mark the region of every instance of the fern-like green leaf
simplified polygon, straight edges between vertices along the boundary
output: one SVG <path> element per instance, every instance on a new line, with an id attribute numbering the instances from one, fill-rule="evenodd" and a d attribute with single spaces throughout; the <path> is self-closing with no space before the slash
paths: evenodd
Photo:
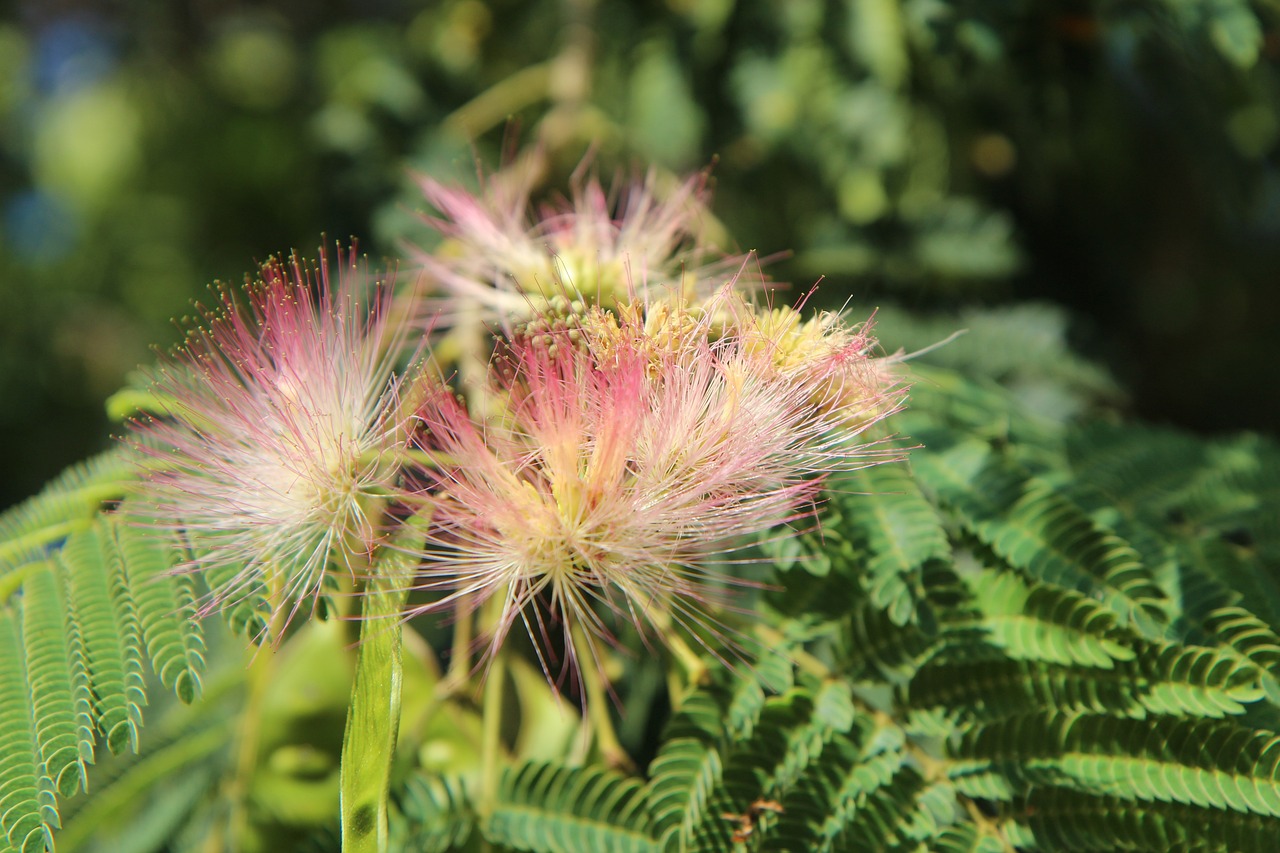
<path id="1" fill-rule="evenodd" d="M 992 381 L 964 376 L 954 371 L 916 363 L 912 372 L 921 380 L 913 385 L 909 407 L 894 419 L 895 428 L 932 449 L 940 436 L 969 436 L 987 440 L 1000 440 L 1030 447 L 1040 447 L 1056 443 L 1060 424 L 1031 410 L 1006 389 Z"/>
<path id="2" fill-rule="evenodd" d="M 643 787 L 638 780 L 598 767 L 566 767 L 542 763 L 528 763 L 504 772 L 493 813 L 482 824 L 483 835 L 491 842 L 520 850 L 562 853 L 593 853 L 606 850 L 624 853 L 657 853 L 660 849 L 651 834 Z"/>
<path id="3" fill-rule="evenodd" d="M 0 609 L 0 827 L 12 848 L 20 853 L 39 853 L 53 846 L 51 829 L 58 824 L 52 787 L 42 769 L 30 699 L 27 689 L 27 676 L 19 621 L 11 609 Z"/>
<path id="4" fill-rule="evenodd" d="M 733 678 L 720 672 L 713 682 L 689 695 L 668 724 L 662 746 L 649 768 L 650 783 L 647 789 L 648 810 L 653 817 L 654 835 L 666 848 L 685 835 L 709 813 L 711 796 L 721 783 L 724 766 L 724 756 L 734 739 L 747 738 L 753 732 L 767 701 L 765 690 L 757 677 Z"/>
<path id="5" fill-rule="evenodd" d="M 182 696 L 193 697 L 203 665 L 203 648 L 198 628 L 187 624 L 192 608 L 191 595 L 167 571 L 174 558 L 172 541 L 142 539 L 142 534 L 111 512 L 68 536 L 62 545 L 37 561 L 29 561 L 5 577 L 15 594 L 1 612 L 6 630 L 17 630 L 16 646 L 4 649 L 7 667 L 0 671 L 0 823 L 14 848 L 41 850 L 59 823 L 57 798 L 70 796 L 86 785 L 85 765 L 94 761 L 96 737 L 100 734 L 113 754 L 136 746 L 145 698 L 144 637 L 149 641 L 153 666 Z"/>
<path id="6" fill-rule="evenodd" d="M 797 689 L 768 700 L 751 735 L 721 747 L 724 765 L 720 780 L 698 820 L 687 823 L 682 830 L 677 849 L 728 849 L 735 829 L 734 820 L 724 816 L 749 814 L 754 802 L 779 800 L 820 761 L 824 748 L 836 733 L 824 717 L 814 714 L 814 698 L 808 690 Z M 751 818 L 760 837 L 767 836 L 773 817 L 768 812 Z M 841 685 L 831 684 L 829 689 L 840 690 Z"/>
<path id="7" fill-rule="evenodd" d="M 1272 703 L 1280 705 L 1280 635 L 1251 608 L 1257 601 L 1227 586 L 1213 575 L 1219 558 L 1231 559 L 1211 543 L 1180 541 L 1176 550 L 1179 557 L 1161 579 L 1161 583 L 1180 610 L 1180 616 L 1174 626 L 1175 631 L 1186 643 L 1210 646 L 1238 656 L 1264 670 L 1263 685 Z"/>
<path id="8" fill-rule="evenodd" d="M 96 853 L 159 850 L 187 821 L 191 813 L 215 788 L 220 768 L 220 757 L 235 740 L 229 721 L 210 720 L 199 712 L 181 708 L 181 714 L 165 716 L 158 738 L 147 737 L 140 754 L 110 758 L 94 775 L 91 796 L 73 802 L 69 814 L 64 814 L 62 830 L 57 834 L 58 852 L 87 850 Z M 172 849 L 191 849 L 176 845 Z"/>
<path id="9" fill-rule="evenodd" d="M 949 826 L 935 838 L 931 849 L 939 853 L 1007 853 L 1009 845 L 998 835 L 985 830 L 977 825 L 969 823 Z"/>
<path id="10" fill-rule="evenodd" d="M 915 619 L 917 603 L 924 597 L 921 575 L 922 566 L 929 560 L 946 560 L 951 552 L 937 512 L 923 496 L 904 464 L 889 464 L 866 468 L 836 482 L 832 487 L 843 493 L 831 499 L 839 504 L 841 534 L 856 543 L 865 555 L 859 574 L 869 590 L 872 604 L 886 611 L 895 624 L 902 625 Z"/>
<path id="11" fill-rule="evenodd" d="M 928 783 L 914 767 L 905 764 L 891 779 L 860 803 L 852 821 L 847 822 L 845 831 L 833 839 L 830 850 L 884 850 L 901 851 L 918 850 L 923 845 L 928 849 L 933 849 L 927 843 L 954 820 L 954 792 L 947 782 Z"/>
<path id="12" fill-rule="evenodd" d="M 1205 465 L 1208 446 L 1191 435 L 1174 431 L 1127 425 L 1123 427 L 1105 422 L 1097 422 L 1070 433 L 1067 441 L 1068 457 L 1075 477 L 1103 491 L 1113 504 L 1148 520 L 1162 520 L 1179 503 L 1191 472 Z"/>
<path id="13" fill-rule="evenodd" d="M 460 781 L 417 772 L 394 795 L 394 809 L 390 822 L 391 848 L 397 850 L 411 850 L 423 853 L 442 853 L 462 847 L 470 836 L 475 820 L 475 815 Z"/>
<path id="14" fill-rule="evenodd" d="M 1003 799 L 1037 785 L 1060 786 L 1087 793 L 1131 800 L 1180 803 L 1280 818 L 1280 739 L 1273 733 L 1242 727 L 1231 721 L 1153 717 L 1137 720 L 1098 715 L 1047 714 L 1019 716 L 972 729 L 954 746 L 951 774 L 959 789 L 981 797 L 999 793 Z"/>
<path id="15" fill-rule="evenodd" d="M 1097 667 L 1110 669 L 1116 661 L 1133 660 L 1132 637 L 1118 628 L 1115 614 L 1082 594 L 1053 586 L 1030 583 L 1015 573 L 1007 571 L 983 570 L 963 578 L 982 617 L 970 626 L 978 630 L 984 642 L 999 649 L 1010 658 Z"/>
<path id="16" fill-rule="evenodd" d="M 1097 423 L 1068 436 L 1069 459 L 1077 479 L 1098 489 L 1117 507 L 1153 526 L 1175 523 L 1183 532 L 1201 540 L 1225 537 L 1255 549 L 1267 565 L 1275 566 L 1280 557 L 1280 522 L 1276 509 L 1280 504 L 1280 449 L 1272 442 L 1250 434 L 1230 441 L 1207 442 L 1187 434 L 1130 424 L 1125 426 Z M 1280 616 L 1280 598 L 1273 584 L 1265 604 L 1271 616 Z"/>
<path id="17" fill-rule="evenodd" d="M 142 707 L 146 702 L 141 657 L 142 640 L 131 601 L 122 599 L 122 566 L 105 527 L 97 526 L 71 537 L 57 557 L 68 578 L 70 610 L 80 630 L 90 677 L 97 697 L 96 715 L 110 751 L 118 753 L 128 746 L 136 749 L 138 733 L 142 720 Z"/>
<path id="18" fill-rule="evenodd" d="M 939 637 L 924 630 L 916 624 L 896 625 L 887 613 L 867 603 L 853 610 L 844 622 L 840 634 L 837 654 L 841 671 L 852 678 L 874 678 L 891 682 L 905 681 L 936 652 L 940 645 Z"/>
<path id="19" fill-rule="evenodd" d="M 267 589 L 260 581 L 253 580 L 246 584 L 240 584 L 235 580 L 243 570 L 242 566 L 224 564 L 213 561 L 204 572 L 205 585 L 212 590 L 234 587 L 238 590 L 234 596 L 222 602 L 220 608 L 226 621 L 233 633 L 244 637 L 255 643 L 259 643 L 266 638 L 266 628 L 271 615 L 271 606 Z"/>
<path id="20" fill-rule="evenodd" d="M 1021 472 L 1009 463 L 1002 462 L 985 444 L 968 440 L 939 453 L 918 452 L 913 458 L 922 476 L 943 502 L 957 510 L 963 524 L 1002 559 L 1035 579 L 1094 596 L 1115 612 L 1122 626 L 1131 624 L 1152 639 L 1159 637 L 1165 616 L 1163 595 L 1135 550 L 1112 532 L 1100 528 L 1084 510 L 1059 494 L 1049 483 Z"/>
<path id="21" fill-rule="evenodd" d="M 1206 648 L 1171 645 L 1140 645 L 1135 659 L 1116 663 L 1111 669 L 1056 665 L 999 658 L 976 660 L 939 655 L 919 670 L 903 692 L 903 704 L 913 709 L 936 711 L 940 709 L 968 719 L 989 720 L 1039 709 L 1054 709 L 1113 714 L 1141 718 L 1154 714 L 1192 715 L 1215 718 L 1244 712 L 1246 705 L 1263 698 L 1262 671 L 1237 656 Z"/>
<path id="22" fill-rule="evenodd" d="M 897 726 L 866 714 L 858 714 L 847 731 L 836 733 L 824 750 L 819 761 L 794 784 L 778 801 L 779 810 L 767 826 L 762 849 L 775 850 L 798 849 L 821 851 L 849 849 L 849 840 L 856 832 L 854 825 L 862 816 L 859 810 L 878 790 L 891 783 L 907 759 L 904 733 Z"/>
<path id="23" fill-rule="evenodd" d="M 1108 851 L 1131 850 L 1155 853 L 1274 853 L 1280 833 L 1280 823 L 1274 818 L 1173 803 L 1137 803 L 1113 797 L 1095 796 L 1061 788 L 1050 787 L 1036 789 L 1010 803 L 1008 814 L 1023 832 L 1010 832 L 1010 841 L 1022 848 L 1062 851 Z"/>
<path id="24" fill-rule="evenodd" d="M 1275 572 L 1260 561 L 1255 552 L 1217 537 L 1209 537 L 1196 540 L 1183 538 L 1176 542 L 1176 552 L 1180 564 L 1189 567 L 1242 596 L 1241 603 L 1263 620 L 1275 631 L 1280 632 L 1280 585 Z"/>
<path id="25" fill-rule="evenodd" d="M 42 770 L 52 781 L 57 792 L 64 797 L 72 796 L 86 784 L 85 765 L 93 761 L 93 723 L 87 674 L 70 645 L 64 620 L 66 611 L 52 567 L 47 565 L 46 570 L 34 573 L 23 586 L 23 637 L 37 742 L 42 759 Z"/>
<path id="26" fill-rule="evenodd" d="M 114 518 L 107 522 L 107 527 L 122 563 L 148 653 L 154 669 L 164 685 L 173 689 L 181 701 L 188 704 L 200 694 L 200 676 L 204 663 L 204 641 L 199 621 L 196 617 L 194 583 L 190 574 L 170 575 L 178 553 L 177 539 L 164 531 L 140 529 L 128 516 Z"/>

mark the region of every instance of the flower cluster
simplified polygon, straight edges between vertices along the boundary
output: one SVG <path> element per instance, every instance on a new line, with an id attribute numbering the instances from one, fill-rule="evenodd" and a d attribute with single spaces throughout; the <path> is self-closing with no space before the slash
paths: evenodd
<path id="1" fill-rule="evenodd" d="M 352 252 L 341 257 L 336 281 L 332 281 L 324 258 L 314 269 L 294 258 L 267 262 L 241 302 L 233 290 L 220 288 L 218 307 L 202 310 L 206 324 L 190 332 L 184 345 L 154 371 L 152 386 L 166 413 L 138 423 L 136 445 L 150 460 L 149 512 L 157 523 L 183 531 L 197 556 L 190 567 L 204 570 L 212 588 L 209 609 L 261 589 L 280 605 L 318 595 L 335 563 L 351 574 L 378 543 L 381 533 L 369 507 L 395 487 L 397 451 L 409 441 L 410 413 L 402 411 L 400 389 L 407 378 L 392 371 L 405 348 L 405 324 L 391 322 L 391 284 L 374 281 L 367 303 L 361 296 L 362 277 Z"/>
<path id="2" fill-rule="evenodd" d="M 662 195 L 655 172 L 623 188 L 614 199 L 595 177 L 576 176 L 571 198 L 535 209 L 530 202 L 532 169 L 513 167 L 489 178 L 484 192 L 477 196 L 424 176 L 418 180 L 427 201 L 440 213 L 423 219 L 448 239 L 435 253 L 417 252 L 415 257 L 448 294 L 447 298 L 429 303 L 435 323 L 444 327 L 474 316 L 500 325 L 538 313 L 550 297 L 565 294 L 607 307 L 630 300 L 699 299 L 708 297 L 725 281 L 721 273 L 740 267 L 745 257 L 720 256 L 706 242 L 706 175 L 695 176 Z"/>
<path id="3" fill-rule="evenodd" d="M 760 307 L 741 276 L 747 259 L 714 255 L 697 236 L 705 183 L 698 177 L 661 196 L 652 177 L 611 201 L 597 181 L 579 181 L 571 201 L 529 219 L 529 186 L 499 180 L 479 199 L 426 178 L 422 184 L 446 243 L 420 260 L 435 292 L 393 307 L 389 284 L 376 282 L 364 303 L 350 258 L 334 283 L 324 265 L 269 262 L 243 304 L 230 292 L 153 379 L 168 414 L 140 425 L 138 444 L 151 459 L 150 510 L 160 523 L 182 530 L 212 582 L 211 608 L 265 586 L 278 608 L 317 597 L 337 578 L 373 571 L 390 528 L 408 512 L 430 517 L 429 529 L 411 552 L 419 564 L 414 587 L 434 595 L 415 612 L 457 606 L 463 613 L 490 601 L 489 651 L 497 650 L 515 624 L 523 623 L 541 650 L 550 631 L 564 631 L 568 653 L 598 655 L 621 623 L 670 643 L 670 625 L 734 645 L 716 614 L 732 600 L 733 564 L 755 535 L 777 529 L 781 536 L 814 511 L 827 474 L 885 461 L 893 450 L 862 435 L 901 405 L 903 392 L 876 360 L 868 328 L 850 328 L 834 313 L 805 320 L 795 309 Z M 428 343 L 438 351 L 459 323 L 487 317 L 477 375 L 393 369 L 413 362 Z M 409 338 L 403 319 L 430 313 L 434 335 Z"/>
<path id="4" fill-rule="evenodd" d="M 811 511 L 826 473 L 882 461 L 891 450 L 859 441 L 859 431 L 898 407 L 901 392 L 877 384 L 865 367 L 870 338 L 829 329 L 810 358 L 783 358 L 788 329 L 775 330 L 728 288 L 716 300 L 730 305 L 646 312 L 643 305 L 580 308 L 562 296 L 540 317 L 517 328 L 494 361 L 492 392 L 503 401 L 503 414 L 478 423 L 450 389 L 440 385 L 419 409 L 421 448 L 450 461 L 428 475 L 436 526 L 425 551 L 421 584 L 475 602 L 501 595 L 501 617 L 491 641 L 497 647 L 514 621 L 522 619 L 534 638 L 546 637 L 544 609 L 566 634 L 566 649 L 575 650 L 568 632 L 580 626 L 590 638 L 612 636 L 601 614 L 611 612 L 646 634 L 649 623 L 682 625 L 697 635 L 721 633 L 713 614 L 734 579 L 724 569 L 750 535 L 786 524 Z M 728 329 L 710 319 L 726 312 L 740 319 Z"/>

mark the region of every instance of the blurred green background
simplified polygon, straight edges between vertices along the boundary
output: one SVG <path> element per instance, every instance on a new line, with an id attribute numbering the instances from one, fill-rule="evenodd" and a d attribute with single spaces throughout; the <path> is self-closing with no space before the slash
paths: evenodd
<path id="1" fill-rule="evenodd" d="M 407 169 L 466 182 L 479 162 L 495 168 L 514 142 L 543 144 L 563 177 L 590 146 L 604 174 L 650 162 L 679 173 L 714 163 L 715 210 L 742 248 L 793 253 L 769 268 L 774 277 L 804 286 L 825 275 L 819 296 L 825 305 L 880 306 L 885 343 L 918 348 L 964 326 L 971 334 L 929 357 L 1013 386 L 1039 407 L 1065 417 L 1102 406 L 1201 430 L 1280 429 L 1280 170 L 1280 3 L 1239 0 L 1126 0 L 1122 2 L 931 0 L 446 0 L 442 2 L 26 2 L 6 6 L 0 19 L 0 507 L 22 498 L 63 466 L 108 444 L 103 403 L 134 367 L 179 337 L 174 322 L 212 279 L 236 280 L 270 254 L 356 236 L 373 260 L 404 256 L 404 241 L 426 241 Z"/>

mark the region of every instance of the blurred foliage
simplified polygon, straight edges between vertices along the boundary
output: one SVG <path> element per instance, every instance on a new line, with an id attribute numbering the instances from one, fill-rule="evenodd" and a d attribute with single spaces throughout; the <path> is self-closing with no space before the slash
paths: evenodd
<path id="1" fill-rule="evenodd" d="M 410 648 L 394 828 L 408 849 L 490 844 L 557 850 L 559 827 L 577 827 L 586 850 L 611 826 L 631 838 L 729 838 L 753 804 L 753 754 L 792 755 L 778 733 L 821 742 L 764 780 L 789 799 L 782 814 L 760 814 L 760 837 L 781 838 L 812 803 L 837 799 L 826 771 L 873 765 L 949 733 L 954 753 L 920 753 L 948 767 L 946 801 L 972 804 L 973 825 L 933 820 L 938 789 L 893 765 L 883 800 L 939 849 L 993 849 L 992 826 L 1019 844 L 1104 849 L 1150 825 L 1119 825 L 1138 810 L 1111 799 L 1112 767 L 1148 766 L 1141 715 L 1181 713 L 1188 745 L 1276 731 L 1275 446 L 1254 436 L 1203 443 L 1179 431 L 1078 424 L 1082 416 L 1124 409 L 1198 428 L 1280 428 L 1280 400 L 1259 368 L 1278 363 L 1280 232 L 1279 8 L 1273 0 L 674 0 L 442 0 L 434 3 L 98 4 L 25 0 L 0 21 L 0 505 L 22 498 L 61 467 L 107 441 L 101 401 L 176 333 L 171 324 L 213 278 L 233 279 L 266 255 L 356 235 L 375 259 L 425 239 L 410 169 L 464 182 L 531 142 L 545 154 L 545 187 L 557 187 L 588 150 L 603 173 L 651 162 L 674 174 L 714 165 L 715 214 L 742 245 L 773 256 L 770 272 L 821 305 L 873 307 L 887 349 L 924 350 L 963 327 L 968 334 L 926 353 L 902 431 L 924 444 L 920 475 L 868 486 L 909 523 L 919 562 L 791 563 L 789 595 L 769 599 L 791 645 L 806 643 L 835 667 L 834 685 L 859 679 L 902 719 L 829 707 L 830 689 L 789 670 L 781 687 L 742 677 L 744 727 L 716 708 L 669 722 L 660 665 L 642 656 L 624 690 L 626 746 L 655 778 L 643 797 L 690 789 L 673 769 L 696 748 L 725 759 L 719 809 L 676 829 L 667 808 L 661 828 L 580 819 L 602 802 L 579 792 L 621 791 L 606 803 L 638 804 L 642 789 L 609 771 L 552 766 L 573 751 L 575 725 L 533 670 L 512 672 L 517 766 L 503 781 L 501 818 L 478 824 L 459 780 L 476 764 L 480 716 L 470 700 L 434 705 L 439 663 L 426 643 Z M 261 708 L 260 761 L 235 773 L 225 716 L 254 672 L 211 627 L 205 704 L 183 705 L 154 688 L 142 756 L 105 756 L 92 796 L 64 804 L 63 849 L 191 849 L 222 824 L 221 801 L 238 798 L 256 849 L 291 849 L 332 815 L 336 753 L 348 688 L 347 645 L 326 622 L 301 630 Z M 1152 667 L 1166 646 L 1233 659 L 1158 694 L 1205 707 L 1160 706 L 1140 692 L 1092 693 L 1110 656 L 1140 641 Z M 1174 849 L 1170 826 L 1208 845 L 1231 843 L 1205 823 L 1249 808 L 1168 793 L 1156 776 L 1138 788 L 1157 824 L 1139 849 Z M 34 529 L 37 552 L 66 531 L 56 524 L 96 514 L 107 458 L 9 515 Z M 1082 735 L 1100 770 L 1080 773 L 1041 744 L 1084 701 L 1099 724 Z M 994 638 L 979 650 L 1007 679 L 990 703 L 932 688 L 970 685 L 976 625 Z M 1232 764 L 1238 752 L 1177 756 L 1188 790 Z M 897 554 L 885 532 L 849 511 L 849 551 Z M 44 596 L 10 595 L 25 613 L 53 613 L 60 588 L 44 578 Z M 1081 543 L 1101 542 L 1097 579 L 1070 574 Z M 1247 768 L 1275 803 L 1275 767 L 1250 760 Z M 1256 850 L 1269 847 L 1277 810 L 1270 806 L 1259 826 Z M 530 816 L 550 784 L 571 795 Z M 1018 628 L 1034 591 L 1042 625 Z M 1114 820 L 1110 835 L 1057 839 Z M 44 776 L 25 766 L 45 812 Z M 855 612 L 825 584 L 858 594 Z M 255 779 L 252 789 L 225 790 L 226 779 Z M 142 611 L 156 618 L 174 612 L 160 600 Z M 981 716 L 1013 710 L 1026 725 Z M 1102 813 L 1094 822 L 1073 818 L 1085 805 Z"/>
<path id="2" fill-rule="evenodd" d="M 1018 349 L 1038 337 L 1040 353 L 1065 371 L 1035 392 L 1068 410 L 1123 401 L 1110 379 L 1066 354 L 1075 349 L 1106 360 L 1142 414 L 1199 428 L 1280 427 L 1280 397 L 1259 391 L 1259 368 L 1280 361 L 1272 328 L 1280 311 L 1280 175 L 1277 165 L 1280 9 L 1264 0 L 1023 0 L 996 4 L 957 0 L 678 0 L 645 4 L 611 0 L 454 0 L 425 4 L 45 4 L 27 0 L 0 22 L 0 481 L 0 505 L 16 501 L 65 464 L 105 443 L 101 401 L 148 352 L 177 338 L 170 323 L 213 278 L 231 279 L 270 254 L 357 235 L 374 258 L 401 256 L 404 240 L 423 239 L 408 169 L 457 180 L 500 164 L 514 142 L 538 142 L 549 155 L 551 187 L 591 149 L 602 172 L 650 161 L 677 172 L 715 164 L 716 213 L 746 248 L 795 251 L 769 268 L 801 292 L 822 275 L 817 301 L 879 304 L 885 343 L 919 348 L 967 325 L 972 337 L 925 357 L 1018 383 Z"/>

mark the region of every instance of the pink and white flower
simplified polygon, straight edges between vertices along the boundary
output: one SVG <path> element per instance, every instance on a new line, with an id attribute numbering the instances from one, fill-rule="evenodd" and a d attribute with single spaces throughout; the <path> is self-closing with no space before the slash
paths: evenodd
<path id="1" fill-rule="evenodd" d="M 822 358 L 784 370 L 778 367 L 776 347 L 769 347 L 763 324 L 736 323 L 751 332 L 727 332 L 709 318 L 719 311 L 648 311 L 642 306 L 623 306 L 616 314 L 597 307 L 542 316 L 519 328 L 499 349 L 492 365 L 494 405 L 480 409 L 500 413 L 479 423 L 449 389 L 441 385 L 419 409 L 421 447 L 449 462 L 431 471 L 425 489 L 435 504 L 421 587 L 448 593 L 430 607 L 502 597 L 502 615 L 490 649 L 496 649 L 516 621 L 522 621 L 536 642 L 558 621 L 571 654 L 570 631 L 580 625 L 592 645 L 611 636 L 609 614 L 652 636 L 651 623 L 681 625 L 696 634 L 723 633 L 713 609 L 730 602 L 733 579 L 725 571 L 752 536 L 811 515 L 826 474 L 892 459 L 893 449 L 859 440 L 859 433 L 900 405 L 902 390 L 873 383 L 876 373 L 865 371 L 871 340 L 865 333 L 835 336 Z M 729 312 L 751 312 L 746 303 L 727 297 Z"/>
<path id="2" fill-rule="evenodd" d="M 525 162 L 489 177 L 478 196 L 424 176 L 418 179 L 426 200 L 440 213 L 423 219 L 447 239 L 437 251 L 415 253 L 427 273 L 450 294 L 432 305 L 442 312 L 436 322 L 440 329 L 472 321 L 505 323 L 537 314 L 544 299 L 556 294 L 608 307 L 632 299 L 655 301 L 667 298 L 696 302 L 715 293 L 728 279 L 744 280 L 734 275 L 748 256 L 727 256 L 712 249 L 705 237 L 709 220 L 705 172 L 664 191 L 655 172 L 610 196 L 596 177 L 576 176 L 570 199 L 535 209 L 530 201 L 534 174 Z"/>
<path id="3" fill-rule="evenodd" d="M 393 490 L 398 454 L 409 438 L 410 417 L 401 410 L 401 383 L 393 369 L 405 343 L 405 325 L 391 320 L 391 284 L 374 281 L 367 300 L 362 295 L 364 277 L 352 252 L 342 253 L 335 283 L 322 253 L 320 264 L 311 267 L 295 257 L 267 262 L 242 296 L 225 287 L 218 290 L 217 309 L 201 309 L 205 324 L 189 332 L 185 344 L 152 373 L 153 391 L 165 404 L 166 415 L 136 423 L 135 445 L 148 456 L 149 486 L 143 493 L 147 512 L 160 524 L 183 532 L 196 555 L 186 569 L 204 571 L 213 591 L 206 610 L 243 597 L 261 586 L 280 607 L 320 595 L 329 571 L 355 572 L 383 534 L 370 511 L 371 503 Z"/>

